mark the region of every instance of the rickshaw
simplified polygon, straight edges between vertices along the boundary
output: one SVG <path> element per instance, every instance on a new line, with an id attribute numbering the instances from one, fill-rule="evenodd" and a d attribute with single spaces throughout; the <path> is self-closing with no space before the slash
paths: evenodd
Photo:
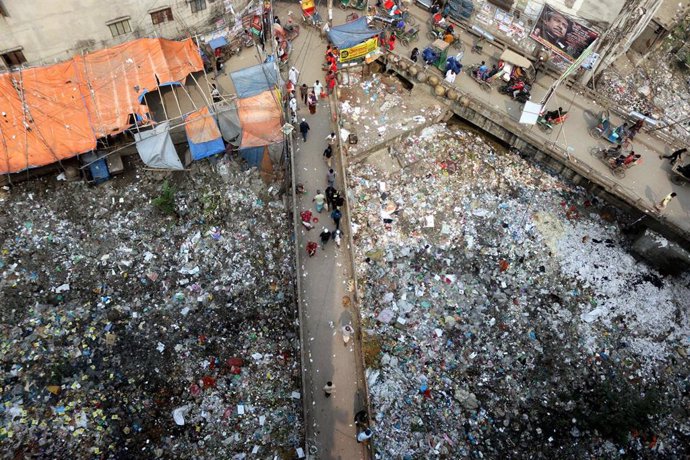
<path id="1" fill-rule="evenodd" d="M 346 10 L 344 9 L 352 8 L 358 10 L 363 10 L 367 9 L 368 5 L 368 0 L 340 0 L 340 5 L 341 9 Z"/>
<path id="2" fill-rule="evenodd" d="M 510 50 L 504 50 L 499 59 L 499 71 L 489 80 L 496 80 L 501 79 L 507 83 L 513 81 L 522 80 L 530 84 L 534 79 L 535 73 L 530 60 Z"/>
<path id="3" fill-rule="evenodd" d="M 612 174 L 617 178 L 621 179 L 625 177 L 627 169 L 642 163 L 642 159 L 639 159 L 627 165 L 623 164 L 617 164 L 616 160 L 619 156 L 623 156 L 626 154 L 621 152 L 619 155 L 612 155 L 610 149 L 594 148 L 590 150 L 591 154 L 608 166 Z"/>
<path id="4" fill-rule="evenodd" d="M 590 128 L 589 133 L 594 139 L 602 138 L 613 144 L 627 146 L 630 142 L 626 130 L 627 125 L 625 123 L 614 128 L 610 121 L 610 114 L 609 110 L 603 110 L 599 113 L 597 124 L 592 128 Z"/>
<path id="5" fill-rule="evenodd" d="M 432 64 L 445 74 L 445 70 L 447 61 L 447 53 L 449 45 L 448 43 L 442 40 L 436 39 L 429 47 L 438 55 L 438 59 Z"/>
<path id="6" fill-rule="evenodd" d="M 300 0 L 303 21 L 307 24 L 312 25 L 318 28 L 322 25 L 323 22 L 321 17 L 315 7 L 314 0 Z"/>

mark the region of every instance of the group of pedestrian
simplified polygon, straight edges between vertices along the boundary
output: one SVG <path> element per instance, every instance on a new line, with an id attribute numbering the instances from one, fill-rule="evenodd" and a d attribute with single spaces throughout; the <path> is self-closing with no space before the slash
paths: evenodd
<path id="1" fill-rule="evenodd" d="M 342 208 L 345 201 L 341 193 L 335 188 L 336 174 L 332 166 L 332 161 L 337 141 L 337 137 L 335 132 L 331 132 L 325 139 L 327 143 L 323 155 L 324 161 L 327 167 L 325 191 L 317 190 L 312 200 L 317 213 L 321 213 L 325 210 L 330 212 L 330 216 L 333 222 L 335 228 L 332 232 L 327 226 L 323 227 L 319 237 L 321 244 L 321 248 L 324 249 L 328 242 L 333 239 L 338 247 L 340 244 L 341 231 L 340 226 L 340 221 L 342 217 Z M 302 211 L 302 220 L 305 227 L 310 231 L 313 227 L 311 220 L 311 211 L 307 211 Z M 306 248 L 307 252 L 310 257 L 315 255 L 318 246 L 316 242 L 309 241 Z M 308 212 L 306 217 L 309 223 L 305 223 L 305 214 Z M 310 130 L 307 125 L 306 131 Z M 303 119 L 302 123 L 306 123 Z"/>
<path id="2" fill-rule="evenodd" d="M 316 114 L 317 107 L 319 99 L 326 96 L 322 83 L 317 79 L 311 88 L 305 82 L 298 87 L 299 71 L 296 67 L 292 66 L 288 73 L 287 94 L 288 92 L 288 106 L 290 118 L 290 122 L 296 123 L 298 119 L 297 115 L 298 105 L 296 91 L 299 87 L 299 95 L 302 102 L 308 109 L 311 115 Z M 302 117 L 299 126 L 299 130 L 302 136 L 303 141 L 306 142 L 310 128 L 306 118 Z M 330 73 L 327 77 L 331 77 Z"/>

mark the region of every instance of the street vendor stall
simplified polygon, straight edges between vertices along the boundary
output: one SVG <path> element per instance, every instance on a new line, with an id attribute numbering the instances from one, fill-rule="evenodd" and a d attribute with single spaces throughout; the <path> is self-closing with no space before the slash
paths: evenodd
<path id="1" fill-rule="evenodd" d="M 447 54 L 450 44 L 441 39 L 437 39 L 429 46 L 436 52 L 438 56 L 437 60 L 432 64 L 435 66 L 442 72 L 445 74 L 446 68 L 447 58 Z"/>
<path id="2" fill-rule="evenodd" d="M 378 40 L 379 30 L 373 30 L 368 27 L 366 18 L 359 18 L 359 19 L 342 25 L 331 28 L 328 32 L 328 38 L 333 45 L 340 50 L 339 55 L 339 62 L 341 63 L 365 58 L 369 54 L 378 49 L 379 45 Z"/>

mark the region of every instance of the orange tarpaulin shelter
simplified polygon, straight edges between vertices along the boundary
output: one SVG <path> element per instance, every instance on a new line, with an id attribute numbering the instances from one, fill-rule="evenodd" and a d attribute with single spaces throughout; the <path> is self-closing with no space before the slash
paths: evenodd
<path id="1" fill-rule="evenodd" d="M 221 134 L 216 122 L 210 113 L 208 107 L 203 107 L 198 110 L 187 115 L 185 120 L 186 120 L 185 128 L 188 140 L 196 144 L 199 144 L 212 141 L 220 138 Z"/>
<path id="2" fill-rule="evenodd" d="M 158 85 L 183 82 L 190 73 L 203 70 L 203 63 L 197 48 L 191 38 L 180 42 L 161 39 L 141 39 L 85 55 L 60 64 L 27 69 L 0 75 L 0 173 L 4 174 L 49 164 L 95 149 L 97 138 L 120 133 L 130 126 L 130 114 L 144 115 L 146 108 L 139 102 L 145 93 L 155 90 Z"/>
<path id="3" fill-rule="evenodd" d="M 281 117 L 282 113 L 280 105 L 280 93 L 277 91 L 267 90 L 256 95 L 242 99 L 237 99 L 238 113 L 240 123 L 242 127 L 242 139 L 240 148 L 254 147 L 267 145 L 283 141 L 283 134 L 281 130 Z"/>

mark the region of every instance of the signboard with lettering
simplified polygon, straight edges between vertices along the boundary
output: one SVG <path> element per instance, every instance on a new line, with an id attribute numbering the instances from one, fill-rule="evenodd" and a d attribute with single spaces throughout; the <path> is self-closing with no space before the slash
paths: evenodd
<path id="1" fill-rule="evenodd" d="M 366 55 L 374 50 L 378 47 L 378 40 L 376 36 L 372 38 L 352 47 L 340 50 L 339 60 L 341 63 L 364 57 Z"/>

